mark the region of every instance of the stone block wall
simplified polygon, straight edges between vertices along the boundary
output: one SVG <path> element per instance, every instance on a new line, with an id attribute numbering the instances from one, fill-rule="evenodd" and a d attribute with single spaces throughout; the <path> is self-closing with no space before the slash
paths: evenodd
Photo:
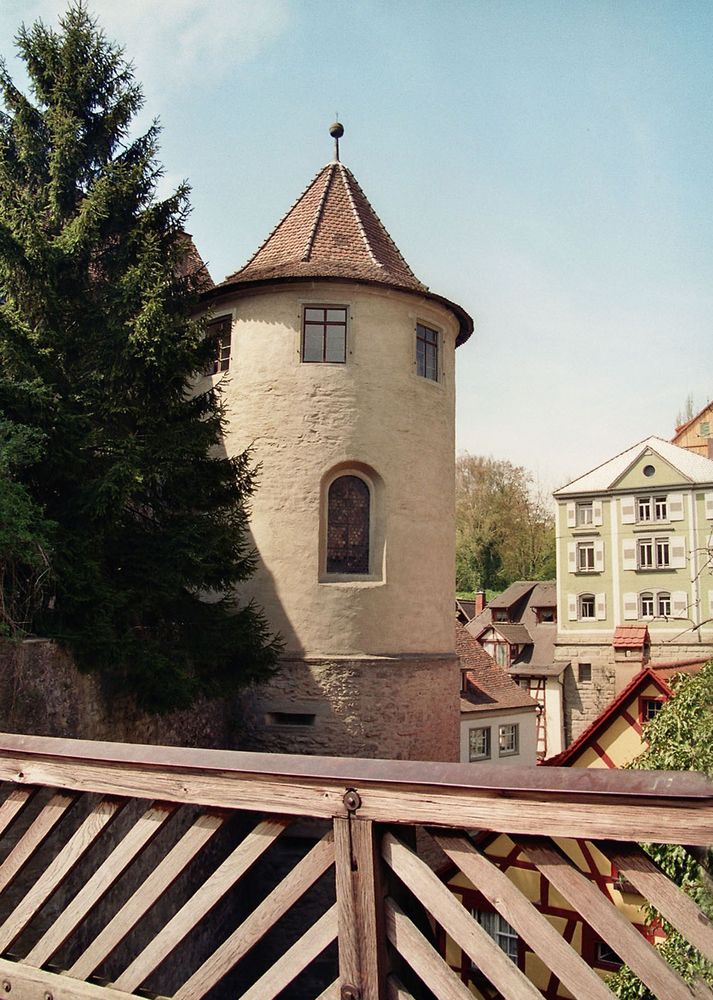
<path id="1" fill-rule="evenodd" d="M 229 702 L 220 700 L 198 703 L 190 709 L 157 716 L 140 711 L 130 697 L 113 698 L 110 704 L 97 675 L 79 672 L 68 654 L 50 640 L 38 639 L 18 643 L 0 642 L 0 731 L 82 739 L 227 749 L 236 747 L 237 736 L 234 709 Z"/>
<path id="2" fill-rule="evenodd" d="M 397 759 L 457 761 L 459 734 L 459 662 L 454 655 L 427 659 L 412 657 L 341 659 L 285 660 L 279 674 L 268 683 L 245 693 L 242 699 L 243 746 L 247 749 L 276 752 Z"/>

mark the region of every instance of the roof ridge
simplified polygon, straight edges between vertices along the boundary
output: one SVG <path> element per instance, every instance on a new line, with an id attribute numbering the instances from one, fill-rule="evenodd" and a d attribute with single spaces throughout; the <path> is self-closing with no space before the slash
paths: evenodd
<path id="1" fill-rule="evenodd" d="M 305 261 L 310 259 L 320 221 L 322 219 L 328 195 L 334 179 L 336 163 L 332 162 L 326 166 L 323 170 L 328 169 L 329 173 L 315 216 L 311 231 L 308 237 L 307 244 L 303 255 L 301 259 Z M 307 192 L 305 191 L 301 197 Z"/>
<path id="2" fill-rule="evenodd" d="M 376 256 L 365 231 L 362 219 L 357 209 L 349 182 L 351 177 L 358 186 L 358 183 L 349 170 L 339 161 L 338 165 L 353 214 L 359 231 L 362 237 L 368 254 L 376 266 L 384 268 L 384 264 Z M 379 222 L 378 216 L 373 212 Z"/>
<path id="3" fill-rule="evenodd" d="M 559 487 L 553 491 L 553 496 L 580 480 L 603 468 L 610 463 L 623 456 L 628 452 L 649 441 L 654 435 L 649 436 L 624 449 L 578 476 Z M 659 440 L 665 440 L 660 437 Z"/>
<path id="4" fill-rule="evenodd" d="M 375 209 L 356 178 L 349 168 L 340 163 L 339 165 L 365 202 L 389 243 L 397 255 L 401 263 L 411 277 L 425 288 L 427 287 L 417 277 L 409 265 Z M 362 220 L 355 208 L 355 214 L 360 228 L 364 233 Z M 346 185 L 351 203 L 354 204 L 352 192 L 349 184 Z M 369 252 L 373 255 L 373 251 L 364 232 L 365 239 L 369 248 Z M 387 266 L 375 259 L 378 265 L 388 270 Z"/>
<path id="5" fill-rule="evenodd" d="M 291 204 L 286 212 L 281 216 L 279 220 L 259 246 L 242 267 L 231 273 L 224 281 L 238 274 L 247 268 L 266 246 L 270 241 L 287 218 L 321 176 L 332 164 L 330 163 L 319 169 Z"/>

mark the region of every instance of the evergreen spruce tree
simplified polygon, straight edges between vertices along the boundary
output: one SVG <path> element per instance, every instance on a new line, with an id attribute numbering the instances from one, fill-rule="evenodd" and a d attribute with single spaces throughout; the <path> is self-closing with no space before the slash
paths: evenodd
<path id="1" fill-rule="evenodd" d="M 0 68 L 0 90 L 5 110 L 0 116 L 0 416 L 33 440 L 24 464 L 15 464 L 14 478 L 50 552 L 53 594 L 35 610 L 32 628 L 66 643 L 82 668 L 100 669 L 118 690 L 132 690 L 144 706 L 157 710 L 190 703 L 197 694 L 220 694 L 265 675 L 273 668 L 279 648 L 258 608 L 234 604 L 233 587 L 251 574 L 255 562 L 246 540 L 247 502 L 256 482 L 247 454 L 232 460 L 219 455 L 223 417 L 219 395 L 213 390 L 196 395 L 192 388 L 205 368 L 213 346 L 190 315 L 205 275 L 192 262 L 183 228 L 188 208 L 186 185 L 165 201 L 156 199 L 158 126 L 136 139 L 129 130 L 144 98 L 120 49 L 107 40 L 80 2 L 69 7 L 56 32 L 40 22 L 19 31 L 16 41 L 31 81 L 30 97 L 17 90 L 3 64 Z"/>

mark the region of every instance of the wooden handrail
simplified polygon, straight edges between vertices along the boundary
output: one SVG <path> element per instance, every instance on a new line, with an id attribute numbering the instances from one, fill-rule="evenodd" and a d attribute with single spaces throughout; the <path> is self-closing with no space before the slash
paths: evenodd
<path id="1" fill-rule="evenodd" d="M 416 824 L 554 836 L 650 841 L 708 846 L 713 840 L 713 782 L 697 773 L 518 767 L 280 755 L 70 740 L 0 733 L 0 778 L 21 785 L 37 785 L 182 803 L 331 819 L 355 814 L 362 819 L 399 824 Z M 353 789 L 357 794 L 345 803 L 345 792 Z"/>

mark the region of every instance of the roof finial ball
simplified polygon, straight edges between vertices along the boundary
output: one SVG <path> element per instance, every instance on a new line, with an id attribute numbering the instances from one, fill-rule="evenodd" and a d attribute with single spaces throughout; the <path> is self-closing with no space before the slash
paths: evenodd
<path id="1" fill-rule="evenodd" d="M 335 145 L 334 160 L 339 163 L 339 139 L 344 135 L 344 126 L 338 121 L 336 121 L 330 126 L 329 131 L 330 135 L 334 138 Z"/>

